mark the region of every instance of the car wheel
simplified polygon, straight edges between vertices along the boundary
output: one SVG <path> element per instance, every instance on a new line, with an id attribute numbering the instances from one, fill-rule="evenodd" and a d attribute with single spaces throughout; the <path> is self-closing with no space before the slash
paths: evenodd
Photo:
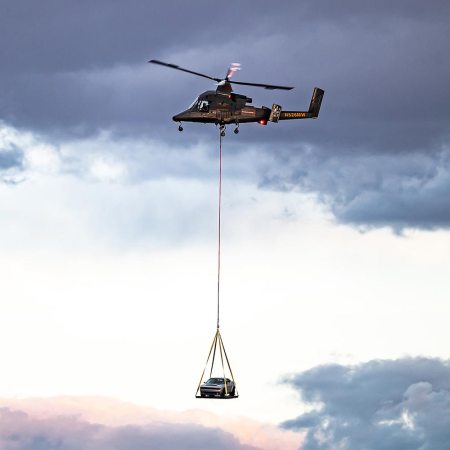
<path id="1" fill-rule="evenodd" d="M 225 397 L 225 390 L 222 390 L 220 393 L 220 397 Z"/>
<path id="2" fill-rule="evenodd" d="M 234 397 L 235 395 L 235 387 L 233 387 L 231 392 L 230 395 L 230 396 Z"/>

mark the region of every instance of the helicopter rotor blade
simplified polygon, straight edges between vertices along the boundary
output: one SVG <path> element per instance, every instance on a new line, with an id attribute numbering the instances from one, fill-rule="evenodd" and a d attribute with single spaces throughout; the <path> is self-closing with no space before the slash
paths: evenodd
<path id="1" fill-rule="evenodd" d="M 221 79 L 209 76 L 208 75 L 193 71 L 186 69 L 174 64 L 167 63 L 157 60 L 153 59 L 147 62 L 151 63 L 156 64 L 171 68 L 185 72 L 192 74 L 212 80 L 218 82 L 222 81 Z"/>
<path id="2" fill-rule="evenodd" d="M 277 85 L 273 85 L 258 83 L 242 82 L 229 80 L 228 82 L 233 84 L 244 85 L 248 86 L 261 87 L 270 90 L 277 90 L 275 89 L 282 90 L 290 90 L 294 89 L 294 87 L 282 86 Z"/>
<path id="3" fill-rule="evenodd" d="M 163 62 L 161 61 L 153 59 L 147 62 L 178 70 L 192 74 L 218 82 L 226 81 L 233 84 L 260 87 L 271 90 L 289 90 L 293 89 L 293 87 L 274 85 L 258 83 L 242 82 L 228 80 L 237 70 L 240 70 L 240 64 L 234 63 L 230 67 L 227 76 L 225 80 L 220 78 L 212 77 L 208 75 L 183 68 L 177 65 Z"/>

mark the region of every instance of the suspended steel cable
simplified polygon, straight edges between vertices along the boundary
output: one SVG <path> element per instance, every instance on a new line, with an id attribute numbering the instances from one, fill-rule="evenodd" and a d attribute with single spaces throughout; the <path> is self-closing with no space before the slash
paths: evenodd
<path id="1" fill-rule="evenodd" d="M 222 367 L 224 391 L 220 398 L 238 398 L 235 380 L 219 329 L 220 325 L 220 286 L 221 264 L 221 209 L 222 187 L 222 138 L 224 135 L 224 126 L 219 127 L 219 167 L 218 182 L 219 186 L 218 193 L 218 241 L 217 264 L 217 328 L 208 355 L 207 360 L 198 384 L 196 394 L 196 398 L 201 398 L 207 395 L 201 392 L 202 381 L 209 364 L 211 364 L 209 372 L 210 380 L 212 376 L 214 367 L 217 360 L 215 355 L 218 351 L 220 358 L 220 362 Z M 226 367 L 232 378 L 231 391 L 228 388 L 229 381 L 226 376 Z"/>
<path id="2" fill-rule="evenodd" d="M 217 285 L 217 329 L 220 325 L 220 279 L 221 257 L 221 206 L 222 184 L 222 130 L 223 129 L 219 128 L 219 181 L 218 204 L 218 262 Z"/>

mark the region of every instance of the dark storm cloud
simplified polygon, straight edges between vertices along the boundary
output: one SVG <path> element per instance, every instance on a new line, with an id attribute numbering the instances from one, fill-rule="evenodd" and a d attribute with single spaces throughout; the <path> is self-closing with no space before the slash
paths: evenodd
<path id="1" fill-rule="evenodd" d="M 258 2 L 258 8 L 250 2 L 230 2 L 218 14 L 209 2 L 188 3 L 180 1 L 150 3 L 140 0 L 123 3 L 98 0 L 93 2 L 44 1 L 38 5 L 31 2 L 3 2 L 0 18 L 0 58 L 4 62 L 1 73 L 1 115 L 14 123 L 49 130 L 55 127 L 108 127 L 150 133 L 144 124 L 159 118 L 159 123 L 166 123 L 173 113 L 185 107 L 185 102 L 200 91 L 211 87 L 209 81 L 146 64 L 147 59 L 179 56 L 183 61 L 175 61 L 219 76 L 233 58 L 243 59 L 245 71 L 237 75 L 242 79 L 292 83 L 297 86 L 297 93 L 268 93 L 250 88 L 254 97 L 269 104 L 274 98 L 304 105 L 309 99 L 311 89 L 316 83 L 327 88 L 327 110 L 337 131 L 342 127 L 335 120 L 345 111 L 346 119 L 381 119 L 381 111 L 391 119 L 414 116 L 435 119 L 439 111 L 429 108 L 430 103 L 447 104 L 439 94 L 447 82 L 449 63 L 444 51 L 449 28 L 444 15 L 450 9 L 441 2 L 400 1 L 393 5 L 352 1 L 338 8 L 332 1 L 313 6 L 289 2 L 282 8 L 271 2 Z M 352 139 L 363 134 L 353 127 Z M 334 134 L 327 133 L 327 139 L 336 142 Z M 130 69 L 120 74 L 121 66 Z"/>
<path id="2" fill-rule="evenodd" d="M 0 18 L 0 55 L 3 65 L 0 75 L 0 118 L 15 126 L 64 139 L 75 136 L 88 136 L 106 128 L 116 136 L 148 137 L 165 141 L 178 139 L 171 118 L 174 113 L 184 109 L 198 93 L 214 86 L 206 80 L 145 63 L 150 58 L 162 59 L 218 76 L 224 73 L 229 62 L 240 61 L 245 69 L 236 76 L 241 80 L 283 83 L 297 86 L 294 92 L 273 92 L 248 88 L 239 90 L 253 97 L 254 105 L 280 103 L 287 109 L 306 109 L 314 85 L 325 87 L 326 93 L 319 120 L 281 123 L 262 127 L 253 124 L 243 127 L 239 137 L 230 136 L 227 145 L 242 153 L 249 146 L 273 157 L 272 166 L 258 169 L 265 188 L 301 189 L 316 192 L 330 207 L 339 221 L 364 226 L 377 226 L 433 228 L 450 226 L 446 199 L 450 197 L 447 160 L 450 153 L 450 60 L 447 56 L 450 39 L 450 3 L 442 1 L 405 0 L 394 2 L 349 1 L 342 4 L 330 0 L 318 3 L 284 2 L 282 7 L 274 2 L 231 2 L 219 9 L 205 1 L 190 2 L 173 1 L 153 3 L 135 0 L 126 3 L 98 0 L 93 2 L 2 2 Z M 211 139 L 211 126 L 186 125 L 182 143 Z M 416 167 L 410 160 L 425 160 L 425 167 Z"/>
<path id="3" fill-rule="evenodd" d="M 450 441 L 450 362 L 428 358 L 404 358 L 396 360 L 375 360 L 355 366 L 327 365 L 317 367 L 292 377 L 289 382 L 301 395 L 303 401 L 318 406 L 316 409 L 284 423 L 285 428 L 307 431 L 306 442 L 301 446 L 302 450 L 329 450 L 337 448 L 344 450 L 397 450 L 401 449 L 416 450 L 442 450 L 447 448 Z"/>
<path id="4" fill-rule="evenodd" d="M 302 148 L 297 152 L 284 152 L 284 157 L 280 155 L 277 162 L 262 169 L 260 187 L 265 188 L 283 190 L 299 189 L 319 193 L 321 201 L 327 205 L 339 221 L 356 225 L 363 228 L 388 226 L 399 232 L 405 228 L 420 228 L 425 229 L 448 228 L 450 224 L 450 152 L 444 151 L 433 153 L 415 151 L 408 154 L 377 155 L 365 154 L 343 154 L 329 155 Z"/>
<path id="5" fill-rule="evenodd" d="M 5 450 L 76 450 L 81 448 L 85 450 L 127 450 L 134 449 L 149 450 L 153 449 L 163 450 L 167 449 L 190 450 L 209 450 L 213 448 L 219 450 L 258 450 L 254 447 L 240 444 L 234 436 L 221 430 L 192 424 L 168 424 L 160 423 L 144 426 L 126 426 L 114 428 L 82 421 L 72 417 L 60 417 L 38 418 L 29 415 L 24 412 L 2 408 L 0 412 L 0 449 Z"/>

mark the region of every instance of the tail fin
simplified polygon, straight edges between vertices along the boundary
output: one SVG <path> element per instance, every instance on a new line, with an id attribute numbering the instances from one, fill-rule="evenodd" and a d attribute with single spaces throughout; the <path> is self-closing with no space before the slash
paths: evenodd
<path id="1" fill-rule="evenodd" d="M 312 96 L 308 112 L 311 114 L 311 118 L 316 118 L 318 117 L 322 101 L 324 94 L 324 90 L 321 89 L 315 86 Z"/>
<path id="2" fill-rule="evenodd" d="M 308 111 L 281 111 L 279 116 L 279 120 L 300 119 L 305 119 L 312 118 L 314 119 L 318 117 L 322 101 L 325 91 L 315 86 L 312 96 L 310 104 Z"/>

